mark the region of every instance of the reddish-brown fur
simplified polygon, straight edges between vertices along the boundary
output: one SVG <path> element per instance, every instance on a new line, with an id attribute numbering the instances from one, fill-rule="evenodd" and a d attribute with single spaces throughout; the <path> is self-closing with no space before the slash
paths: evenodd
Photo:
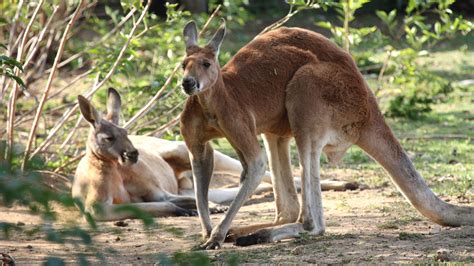
<path id="1" fill-rule="evenodd" d="M 299 28 L 282 28 L 263 34 L 242 48 L 221 70 L 216 58 L 226 27 L 221 27 L 208 45 L 202 48 L 197 46 L 195 23 L 191 22 L 184 29 L 187 51 L 187 56 L 183 63 L 184 72 L 183 89 L 190 95 L 181 117 L 181 132 L 191 153 L 198 208 L 204 236 L 210 238 L 202 247 L 207 248 L 218 248 L 224 239 L 233 218 L 243 202 L 259 182 L 265 164 L 256 135 L 263 133 L 267 144 L 267 153 L 270 157 L 277 208 L 277 213 L 274 225 L 290 223 L 284 226 L 260 230 L 249 236 L 237 240 L 237 244 L 248 244 L 272 241 L 298 235 L 303 229 L 314 235 L 324 232 L 319 177 L 319 156 L 323 150 L 330 159 L 338 160 L 352 143 L 358 144 L 384 166 L 412 204 L 425 215 L 440 224 L 457 225 L 474 223 L 473 208 L 453 206 L 440 201 L 428 188 L 416 171 L 398 142 L 384 121 L 374 96 L 366 84 L 351 56 L 320 34 Z M 239 154 L 244 170 L 242 174 L 242 188 L 223 220 L 212 230 L 206 203 L 208 180 L 212 172 L 211 148 L 208 141 L 220 137 L 226 137 Z M 296 217 L 293 211 L 298 204 L 289 172 L 288 147 L 288 137 L 295 137 L 302 167 L 302 199 L 300 213 Z M 237 230 L 246 233 L 250 230 Z"/>

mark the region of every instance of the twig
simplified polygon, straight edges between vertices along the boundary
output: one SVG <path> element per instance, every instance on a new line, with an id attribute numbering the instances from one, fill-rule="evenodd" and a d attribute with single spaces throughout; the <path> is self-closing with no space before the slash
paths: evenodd
<path id="1" fill-rule="evenodd" d="M 385 58 L 381 69 L 378 76 L 377 83 L 377 88 L 374 93 L 376 97 L 378 95 L 381 89 L 381 84 L 383 80 L 384 73 L 387 67 L 392 54 L 391 50 L 388 50 Z"/>
<path id="2" fill-rule="evenodd" d="M 34 56 L 38 50 L 42 41 L 44 37 L 46 32 L 47 32 L 52 21 L 58 11 L 59 7 L 60 6 L 54 6 L 53 11 L 51 15 L 45 25 L 43 30 L 40 33 L 34 44 L 30 50 L 23 65 L 25 67 L 27 66 Z"/>
<path id="3" fill-rule="evenodd" d="M 135 126 L 137 129 L 145 127 L 155 123 L 160 120 L 164 118 L 163 117 L 168 115 L 172 113 L 177 109 L 181 107 L 185 102 L 184 101 L 180 101 L 180 102 L 160 116 L 155 117 L 150 120 L 144 122 L 140 124 L 136 124 L 136 126 Z M 160 98 L 160 100 L 166 99 L 173 91 L 174 90 L 170 90 L 167 94 Z M 135 129 L 133 134 L 135 134 L 138 132 Z"/>
<path id="4" fill-rule="evenodd" d="M 53 71 L 51 72 L 47 81 L 43 95 L 38 106 L 28 139 L 26 148 L 24 154 L 24 156 L 21 167 L 21 170 L 24 171 L 27 161 L 28 163 L 30 150 L 33 142 L 41 113 L 42 113 L 44 104 L 48 96 L 51 85 L 54 78 L 57 70 L 57 66 L 60 62 L 68 35 L 76 20 L 81 12 L 85 0 L 81 0 L 78 5 L 71 19 L 65 29 L 61 40 L 58 49 L 55 60 L 53 64 Z"/>
<path id="5" fill-rule="evenodd" d="M 344 22 L 343 26 L 344 30 L 344 50 L 347 52 L 349 52 L 350 48 L 349 35 L 349 13 L 351 9 L 350 4 L 351 3 L 349 0 L 345 0 L 344 11 Z"/>
<path id="6" fill-rule="evenodd" d="M 11 167 L 11 160 L 12 162 L 14 136 L 13 136 L 15 116 L 16 102 L 18 90 L 18 82 L 13 82 L 13 88 L 11 92 L 9 102 L 7 126 L 7 150 L 6 157 L 7 162 Z M 23 54 L 24 47 L 26 43 L 29 32 L 33 23 L 34 22 L 39 11 L 45 0 L 41 0 L 38 4 L 28 24 L 24 31 L 22 40 L 18 50 L 17 57 L 17 61 L 20 62 L 22 58 Z M 15 69 L 15 75 L 18 76 L 20 70 L 17 66 Z"/>
<path id="7" fill-rule="evenodd" d="M 51 95 L 49 96 L 47 100 L 49 100 L 55 97 L 65 90 L 72 86 L 73 85 L 78 81 L 89 75 L 93 70 L 94 69 L 89 69 L 89 70 L 77 76 L 62 88 L 58 90 Z"/>
<path id="8" fill-rule="evenodd" d="M 130 120 L 125 123 L 124 128 L 128 129 L 134 123 L 143 116 L 147 114 L 152 108 L 156 103 L 156 102 L 161 96 L 164 91 L 169 85 L 177 72 L 181 65 L 181 61 L 177 63 L 170 75 L 164 84 L 152 98 L 148 101 L 146 105 L 137 112 Z M 214 18 L 221 7 L 221 5 L 218 5 L 214 11 L 208 19 L 201 30 L 198 35 L 199 38 L 201 35 L 206 29 L 212 19 Z"/>
<path id="9" fill-rule="evenodd" d="M 164 125 L 153 131 L 149 132 L 144 135 L 149 136 L 155 136 L 163 134 L 161 133 L 173 127 L 180 122 L 180 114 L 177 115 L 177 116 Z"/>
<path id="10" fill-rule="evenodd" d="M 61 144 L 59 149 L 62 150 L 64 149 L 66 145 L 67 145 L 74 135 L 76 131 L 79 127 L 83 117 L 80 114 L 74 126 L 70 131 L 68 135 L 62 144 Z M 100 78 L 100 72 L 99 72 L 96 77 L 94 84 L 94 88 L 98 83 Z"/>
<path id="11" fill-rule="evenodd" d="M 21 13 L 21 10 L 23 6 L 24 2 L 24 0 L 20 0 L 18 4 L 18 6 L 15 15 L 13 19 L 13 24 L 11 28 L 9 37 L 8 46 L 9 53 L 8 54 L 10 57 L 13 53 L 13 49 L 12 44 L 16 29 L 18 20 Z"/>
<path id="12" fill-rule="evenodd" d="M 407 140 L 439 140 L 448 139 L 467 140 L 474 140 L 474 137 L 465 135 L 451 134 L 453 135 L 442 135 L 422 136 L 403 136 L 399 137 L 400 139 Z"/>
<path id="13" fill-rule="evenodd" d="M 168 87 L 172 80 L 174 76 L 180 67 L 181 63 L 177 63 L 175 67 L 170 75 L 164 84 L 153 97 L 149 100 L 147 104 L 134 115 L 130 120 L 125 123 L 124 128 L 128 129 L 134 123 L 140 118 L 151 110 L 151 108 L 155 105 L 155 101 L 157 101 L 161 96 L 165 89 Z"/>
<path id="14" fill-rule="evenodd" d="M 201 37 L 201 36 L 207 28 L 208 27 L 210 23 L 220 10 L 221 8 L 221 4 L 219 4 L 208 19 L 207 20 L 201 30 L 198 35 L 198 38 Z"/>
<path id="15" fill-rule="evenodd" d="M 265 28 L 256 36 L 253 38 L 255 39 L 261 35 L 267 32 L 278 28 L 285 24 L 290 18 L 299 13 L 299 12 L 308 8 L 313 8 L 310 6 L 314 5 L 314 0 L 308 0 L 305 2 L 306 8 L 298 9 L 294 10 L 294 5 L 290 5 L 290 7 L 289 11 L 286 15 L 270 25 Z"/>
<path id="16" fill-rule="evenodd" d="M 48 101 L 53 98 L 59 95 L 59 94 L 73 85 L 77 82 L 85 77 L 90 74 L 93 70 L 94 69 L 91 69 L 79 75 L 69 82 L 62 88 L 57 91 L 53 94 L 49 96 L 48 97 L 46 101 Z M 36 106 L 25 113 L 23 113 L 20 117 L 16 119 L 15 123 L 15 127 L 19 126 L 20 125 L 25 122 L 33 120 L 34 118 L 23 120 L 23 118 L 29 115 L 35 111 L 38 107 L 38 105 Z M 64 108 L 70 107 L 71 106 L 75 104 L 73 103 L 69 103 L 67 104 L 61 105 L 42 113 L 48 114 L 49 113 L 55 112 Z M 0 137 L 6 130 L 5 128 L 1 133 L 0 131 Z"/>
<path id="17" fill-rule="evenodd" d="M 74 60 L 85 54 L 85 51 L 90 48 L 95 46 L 103 42 L 111 36 L 127 22 L 134 13 L 136 10 L 136 8 L 132 8 L 128 14 L 121 20 L 117 26 L 105 35 L 99 40 L 98 41 L 91 44 L 86 48 L 84 50 L 73 55 L 63 61 L 58 65 L 58 69 L 61 68 L 69 63 Z M 45 73 L 49 73 L 52 69 L 48 69 Z"/>
<path id="18" fill-rule="evenodd" d="M 128 47 L 133 36 L 138 26 L 146 15 L 152 1 L 153 0 L 149 0 L 143 11 L 141 15 L 137 21 L 134 25 L 128 36 L 126 41 L 119 53 L 115 61 L 110 70 L 104 78 L 104 79 L 99 82 L 90 92 L 85 95 L 86 98 L 90 98 L 99 88 L 105 84 L 110 78 L 114 73 L 116 68 L 119 64 L 125 52 Z M 69 118 L 78 108 L 77 102 L 73 107 L 66 112 L 60 120 L 50 132 L 44 141 L 42 142 L 40 146 L 35 149 L 31 156 L 35 155 L 47 148 L 51 144 L 51 140 L 54 136 L 59 130 L 66 122 Z"/>
<path id="19" fill-rule="evenodd" d="M 71 159 L 70 159 L 54 170 L 55 173 L 59 173 L 61 171 L 65 168 L 77 161 L 81 159 L 86 153 L 84 152 L 76 156 Z"/>
<path id="20" fill-rule="evenodd" d="M 58 172 L 54 172 L 45 170 L 35 170 L 34 172 L 40 173 L 42 174 L 46 174 L 51 176 L 60 177 L 58 178 L 65 182 L 69 184 L 70 184 L 71 180 L 65 176 L 62 175 L 57 173 Z"/>

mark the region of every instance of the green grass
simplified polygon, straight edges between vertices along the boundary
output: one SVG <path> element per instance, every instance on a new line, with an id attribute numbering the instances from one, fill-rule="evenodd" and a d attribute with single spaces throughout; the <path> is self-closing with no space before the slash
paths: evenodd
<path id="1" fill-rule="evenodd" d="M 399 240 L 413 240 L 422 239 L 424 237 L 423 235 L 418 233 L 414 233 L 400 232 L 399 235 Z"/>

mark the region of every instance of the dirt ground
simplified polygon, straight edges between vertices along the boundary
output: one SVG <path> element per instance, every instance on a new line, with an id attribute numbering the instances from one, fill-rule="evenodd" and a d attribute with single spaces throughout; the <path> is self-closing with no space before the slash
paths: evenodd
<path id="1" fill-rule="evenodd" d="M 341 192 L 327 191 L 323 193 L 323 199 L 326 227 L 326 234 L 316 237 L 303 235 L 298 239 L 283 241 L 278 243 L 257 245 L 248 247 L 237 247 L 227 242 L 220 251 L 204 251 L 210 258 L 212 262 L 228 262 L 229 258 L 237 258 L 240 263 L 304 263 L 332 264 L 349 263 L 432 263 L 436 261 L 453 261 L 465 263 L 474 263 L 474 227 L 448 228 L 442 227 L 429 221 L 416 212 L 391 185 L 383 188 L 369 189 Z M 98 232 L 92 232 L 94 244 L 89 246 L 51 244 L 38 235 L 32 237 L 22 233 L 13 233 L 8 240 L 0 238 L 0 251 L 13 256 L 19 265 L 41 264 L 47 256 L 61 257 L 68 263 L 77 263 L 79 254 L 86 255 L 89 261 L 98 263 L 102 260 L 109 264 L 152 264 L 158 262 L 162 253 L 188 252 L 200 242 L 200 225 L 197 217 L 170 217 L 156 219 L 156 225 L 145 230 L 140 220 L 126 220 L 126 226 L 120 227 L 111 222 L 102 223 Z M 273 194 L 269 193 L 261 195 L 255 195 L 249 203 L 242 208 L 234 221 L 234 225 L 242 225 L 272 220 L 274 212 Z M 41 223 L 41 219 L 18 207 L 10 209 L 0 207 L 0 221 L 24 224 L 25 230 Z M 52 225 L 58 229 L 73 221 L 81 221 L 76 211 L 70 210 L 61 212 L 61 221 Z M 211 215 L 215 225 L 223 214 Z M 450 198 L 450 202 L 458 204 L 457 200 Z"/>

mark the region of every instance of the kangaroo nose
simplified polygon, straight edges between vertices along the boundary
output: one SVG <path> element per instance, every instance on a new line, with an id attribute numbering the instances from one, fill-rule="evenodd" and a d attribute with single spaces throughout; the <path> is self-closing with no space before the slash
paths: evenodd
<path id="1" fill-rule="evenodd" d="M 183 79 L 182 84 L 183 89 L 188 93 L 191 93 L 195 89 L 197 84 L 196 80 L 192 77 L 187 77 Z"/>
<path id="2" fill-rule="evenodd" d="M 183 87 L 186 87 L 191 88 L 195 86 L 196 86 L 196 80 L 192 77 L 187 77 L 183 79 L 183 84 L 182 82 Z"/>
<path id="3" fill-rule="evenodd" d="M 132 163 L 136 163 L 138 160 L 138 156 L 139 154 L 137 150 L 135 148 L 135 150 L 124 152 L 124 155 L 125 159 L 126 159 L 132 162 Z"/>

